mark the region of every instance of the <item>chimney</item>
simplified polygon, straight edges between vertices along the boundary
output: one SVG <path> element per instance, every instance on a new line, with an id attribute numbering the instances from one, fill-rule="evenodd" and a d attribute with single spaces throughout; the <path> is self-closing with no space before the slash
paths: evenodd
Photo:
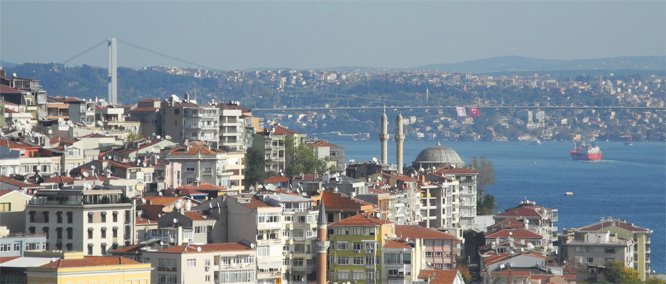
<path id="1" fill-rule="evenodd" d="M 188 93 L 185 93 L 184 96 L 184 100 L 185 102 L 189 102 L 190 98 Z"/>

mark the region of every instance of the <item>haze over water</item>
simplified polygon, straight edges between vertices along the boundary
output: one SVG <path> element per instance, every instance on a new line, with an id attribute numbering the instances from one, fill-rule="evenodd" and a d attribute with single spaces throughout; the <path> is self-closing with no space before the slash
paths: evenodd
<path id="1" fill-rule="evenodd" d="M 611 217 L 624 220 L 637 226 L 653 230 L 651 237 L 651 269 L 659 273 L 666 272 L 666 168 L 666 144 L 657 142 L 641 143 L 635 141 L 634 146 L 627 146 L 620 142 L 598 142 L 603 154 L 603 159 L 599 161 L 572 161 L 567 152 L 573 148 L 573 142 L 545 142 L 541 145 L 532 145 L 528 142 L 441 142 L 441 144 L 455 150 L 465 162 L 469 162 L 473 156 L 479 157 L 485 155 L 495 166 L 496 183 L 487 188 L 487 192 L 495 196 L 498 210 L 502 211 L 518 205 L 520 201 L 526 198 L 533 201 L 538 205 L 559 210 L 559 221 L 555 223 L 561 233 L 562 228 L 573 228 L 597 222 L 602 217 Z M 331 143 L 346 147 L 346 160 L 367 161 L 380 156 L 380 141 L 330 141 Z M 424 148 L 436 145 L 435 141 L 404 141 L 404 161 L 408 166 Z M 389 146 L 389 162 L 395 162 L 395 142 L 390 141 Z M 574 196 L 564 196 L 567 191 L 573 192 Z"/>

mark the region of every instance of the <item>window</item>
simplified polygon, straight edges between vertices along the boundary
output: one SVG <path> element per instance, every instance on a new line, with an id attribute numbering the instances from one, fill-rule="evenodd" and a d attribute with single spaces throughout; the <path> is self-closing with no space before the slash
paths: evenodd
<path id="1" fill-rule="evenodd" d="M 56 213 L 56 219 L 57 223 L 61 223 L 63 222 L 62 215 L 63 212 L 59 212 L 61 211 L 57 212 Z"/>
<path id="2" fill-rule="evenodd" d="M 174 113 L 175 115 L 179 115 L 180 113 L 180 109 L 174 109 Z"/>
<path id="3" fill-rule="evenodd" d="M 364 247 L 363 243 L 359 242 L 354 242 L 353 245 L 353 249 L 356 250 L 363 250 L 364 248 Z"/>
<path id="4" fill-rule="evenodd" d="M 605 253 L 615 253 L 615 248 L 613 247 L 606 247 L 605 249 Z"/>
<path id="5" fill-rule="evenodd" d="M 385 264 L 399 264 L 399 254 L 397 253 L 385 253 L 384 256 Z"/>
<path id="6" fill-rule="evenodd" d="M 345 280 L 349 279 L 349 271 L 338 271 L 338 280 Z"/>
<path id="7" fill-rule="evenodd" d="M 89 212 L 88 215 L 88 223 L 93 223 L 93 212 Z"/>
<path id="8" fill-rule="evenodd" d="M 206 282 L 210 282 L 211 280 L 211 276 L 209 275 L 205 275 L 205 280 Z"/>
<path id="9" fill-rule="evenodd" d="M 366 271 L 366 279 L 375 279 L 375 271 Z"/>
<path id="10" fill-rule="evenodd" d="M 101 252 L 102 254 L 106 253 L 107 247 L 107 245 L 105 244 L 101 244 Z"/>
<path id="11" fill-rule="evenodd" d="M 93 253 L 93 246 L 94 245 L 90 244 L 88 246 L 88 255 L 92 255 Z"/>
<path id="12" fill-rule="evenodd" d="M 112 222 L 118 222 L 118 212 L 114 211 L 112 215 Z"/>
<path id="13" fill-rule="evenodd" d="M 593 252 L 594 250 L 594 248 L 592 247 L 586 247 L 586 252 Z"/>
<path id="14" fill-rule="evenodd" d="M 16 251 L 20 251 L 21 247 L 21 243 L 15 243 L 14 246 L 14 250 Z"/>
<path id="15" fill-rule="evenodd" d="M 411 264 L 411 253 L 403 253 L 402 257 L 403 261 L 403 264 Z"/>
<path id="16" fill-rule="evenodd" d="M 194 172 L 195 170 L 195 164 L 193 163 L 187 163 L 186 166 L 186 171 L 189 172 Z"/>
<path id="17" fill-rule="evenodd" d="M 433 256 L 433 252 L 428 251 L 426 252 L 425 253 L 425 257 L 430 258 L 434 257 Z"/>
<path id="18" fill-rule="evenodd" d="M 206 229 L 205 226 L 195 226 L 195 233 L 199 234 L 204 233 L 206 233 Z"/>
<path id="19" fill-rule="evenodd" d="M 348 248 L 348 243 L 344 242 L 338 242 L 338 250 L 347 250 Z"/>
<path id="20" fill-rule="evenodd" d="M 588 258 L 587 261 L 588 264 L 593 263 L 593 258 Z"/>
<path id="21" fill-rule="evenodd" d="M 45 223 L 49 223 L 49 212 L 47 211 L 45 211 L 41 214 L 43 214 L 43 222 Z"/>
<path id="22" fill-rule="evenodd" d="M 349 264 L 348 257 L 338 257 L 337 260 L 337 264 L 342 265 L 347 265 Z"/>
<path id="23" fill-rule="evenodd" d="M 375 265 L 376 261 L 375 263 L 375 256 L 373 255 L 369 255 L 365 257 L 365 261 L 366 265 Z"/>
<path id="24" fill-rule="evenodd" d="M 364 271 L 360 270 L 362 271 L 353 271 L 353 280 L 364 280 Z"/>
<path id="25" fill-rule="evenodd" d="M 582 247 L 575 247 L 575 252 L 582 252 Z"/>
<path id="26" fill-rule="evenodd" d="M 94 233 L 93 235 L 94 230 L 91 228 L 89 228 L 88 231 L 88 239 L 93 239 Z"/>
<path id="27" fill-rule="evenodd" d="M 35 222 L 35 216 L 36 212 L 34 211 L 30 211 L 29 213 L 30 217 L 29 218 L 30 222 Z"/>
<path id="28" fill-rule="evenodd" d="M 106 228 L 102 228 L 101 233 L 101 238 L 106 238 Z"/>
<path id="29" fill-rule="evenodd" d="M 106 212 L 102 212 L 101 217 L 101 222 L 104 223 L 106 222 Z"/>
<path id="30" fill-rule="evenodd" d="M 73 223 L 73 212 L 68 212 L 66 213 L 67 215 L 67 223 L 69 223 L 69 224 Z"/>
<path id="31" fill-rule="evenodd" d="M 11 251 L 11 245 L 9 244 L 0 244 L 0 251 Z"/>
<path id="32" fill-rule="evenodd" d="M 303 266 L 303 259 L 301 258 L 296 258 L 294 259 L 293 260 L 293 264 L 291 265 L 299 267 Z"/>
<path id="33" fill-rule="evenodd" d="M 606 258 L 605 257 L 604 262 L 607 264 L 615 259 L 613 258 Z"/>
<path id="34" fill-rule="evenodd" d="M 258 247 L 257 251 L 257 255 L 258 257 L 262 257 L 269 256 L 269 247 L 267 246 L 260 246 L 262 247 Z"/>
<path id="35" fill-rule="evenodd" d="M 73 228 L 68 228 L 66 229 L 67 231 L 67 239 L 73 239 Z"/>
<path id="36" fill-rule="evenodd" d="M 440 251 L 436 251 L 435 253 L 435 257 L 437 258 L 441 258 L 442 256 L 442 252 Z"/>
<path id="37" fill-rule="evenodd" d="M 187 259 L 186 263 L 187 267 L 196 267 L 196 259 Z"/>
<path id="38" fill-rule="evenodd" d="M 363 265 L 364 263 L 364 257 L 354 257 L 353 260 L 353 264 L 356 265 Z"/>

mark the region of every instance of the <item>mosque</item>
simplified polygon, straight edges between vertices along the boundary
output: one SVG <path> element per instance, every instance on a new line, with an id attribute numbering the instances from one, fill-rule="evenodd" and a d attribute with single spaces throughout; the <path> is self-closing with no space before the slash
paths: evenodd
<path id="1" fill-rule="evenodd" d="M 457 168 L 462 168 L 465 164 L 456 151 L 448 147 L 439 144 L 427 148 L 420 152 L 416 159 L 412 163 L 412 167 L 407 167 L 403 162 L 403 145 L 405 137 L 403 131 L 404 119 L 399 111 L 396 121 L 396 133 L 395 137 L 396 145 L 396 163 L 398 173 L 414 176 L 424 172 L 433 171 L 438 168 L 447 165 Z M 389 136 L 388 131 L 388 120 L 385 109 L 381 118 L 381 132 L 379 136 L 381 143 L 381 163 L 388 164 L 388 155 L 387 149 Z"/>

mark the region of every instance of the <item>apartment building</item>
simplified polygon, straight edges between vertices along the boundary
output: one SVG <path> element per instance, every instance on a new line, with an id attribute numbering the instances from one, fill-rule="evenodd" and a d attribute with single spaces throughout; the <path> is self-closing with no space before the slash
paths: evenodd
<path id="1" fill-rule="evenodd" d="M 19 259 L 0 264 L 4 266 L 11 267 L 13 261 L 17 265 L 23 264 L 23 268 L 27 277 L 25 283 L 37 283 L 41 284 L 54 283 L 125 283 L 148 284 L 151 280 L 151 265 L 146 263 L 142 263 L 122 257 L 94 256 L 87 256 L 80 252 L 39 252 L 31 255 L 30 259 Z M 26 266 L 25 262 L 34 262 Z"/>
<path id="2" fill-rule="evenodd" d="M 283 234 L 282 238 L 284 261 L 285 280 L 291 283 L 310 283 L 316 280 L 316 265 L 315 261 L 317 254 L 316 248 L 318 211 L 314 206 L 314 200 L 297 195 L 287 194 L 268 194 L 259 196 L 265 203 L 282 209 L 282 226 Z"/>
<path id="3" fill-rule="evenodd" d="M 219 117 L 220 124 L 219 137 L 220 145 L 219 143 L 220 148 L 230 151 L 245 151 L 246 149 L 248 137 L 245 128 L 246 128 L 244 116 L 250 110 L 240 107 L 235 101 L 228 104 L 218 104 L 220 119 Z"/>
<path id="4" fill-rule="evenodd" d="M 282 220 L 283 208 L 270 205 L 263 201 L 248 195 L 244 196 L 225 197 L 223 200 L 223 207 L 220 211 L 221 216 L 218 219 L 224 228 L 235 228 L 232 230 L 227 230 L 224 242 L 240 242 L 245 241 L 256 245 L 257 253 L 257 283 L 273 283 L 278 279 L 284 279 L 286 271 L 282 270 L 286 266 L 283 262 L 284 256 L 283 229 Z"/>
<path id="5" fill-rule="evenodd" d="M 625 266 L 633 269 L 635 265 L 634 256 L 634 244 L 632 240 L 625 239 L 621 239 L 607 231 L 605 232 L 579 232 L 574 232 L 574 238 L 565 242 L 562 246 L 561 251 L 561 259 L 586 264 L 592 266 L 604 266 L 611 260 L 624 262 Z"/>
<path id="6" fill-rule="evenodd" d="M 184 146 L 174 147 L 165 151 L 165 161 L 180 163 L 182 167 L 180 179 L 184 184 L 190 184 L 196 181 L 205 182 L 219 186 L 228 187 L 231 185 L 231 179 L 234 173 L 226 168 L 229 162 L 227 153 L 212 150 L 206 147 L 200 142 L 191 142 L 187 141 Z"/>
<path id="7" fill-rule="evenodd" d="M 25 194 L 20 190 L 8 189 L 3 189 L 4 185 L 0 182 L 0 226 L 4 226 L 9 232 L 16 233 L 24 232 L 25 226 L 24 210 L 26 205 L 32 198 L 32 196 Z M 8 178 L 0 175 L 0 181 L 6 179 L 11 180 Z"/>
<path id="8" fill-rule="evenodd" d="M 632 240 L 634 245 L 633 252 L 633 269 L 638 271 L 642 281 L 645 281 L 651 272 L 650 265 L 650 255 L 651 251 L 650 246 L 651 242 L 650 237 L 652 230 L 636 226 L 632 223 L 628 223 L 624 220 L 614 219 L 610 217 L 605 219 L 602 217 L 599 222 L 577 228 L 573 231 L 586 232 L 609 232 L 614 235 L 619 239 Z"/>
<path id="9" fill-rule="evenodd" d="M 387 283 L 388 278 L 383 278 L 382 273 L 381 248 L 384 248 L 389 239 L 395 235 L 395 225 L 384 219 L 379 219 L 369 214 L 358 214 L 351 217 L 332 223 L 328 225 L 328 235 L 330 242 L 330 247 L 328 255 L 329 270 L 328 278 L 330 281 L 339 282 L 355 281 L 357 283 Z M 328 210 L 328 200 L 325 200 L 326 204 Z"/>
<path id="10" fill-rule="evenodd" d="M 128 200 L 122 198 L 123 190 L 97 190 L 86 189 L 82 190 L 41 190 L 36 192 L 33 199 L 25 206 L 25 233 L 30 234 L 42 233 L 47 235 L 46 250 L 83 251 L 87 255 L 102 255 L 111 249 L 115 249 L 119 246 L 129 245 L 135 243 L 134 226 L 135 221 L 133 205 Z"/>
<path id="11" fill-rule="evenodd" d="M 266 164 L 265 165 L 265 170 L 272 172 L 284 172 L 286 168 L 286 143 L 287 137 L 293 137 L 294 143 L 297 145 L 303 142 L 306 137 L 306 134 L 297 131 L 291 130 L 279 125 L 272 126 L 272 128 L 257 132 L 253 140 L 253 147 L 264 152 Z"/>
<path id="12" fill-rule="evenodd" d="M 412 265 L 417 269 L 443 269 L 448 270 L 457 268 L 456 256 L 460 254 L 461 248 L 461 240 L 451 234 L 415 225 L 396 225 L 395 228 L 396 235 L 403 240 L 409 240 L 415 244 L 414 247 L 421 247 L 415 257 L 417 258 Z"/>
<path id="13" fill-rule="evenodd" d="M 143 251 L 143 262 L 150 263 L 153 268 L 151 283 L 212 283 L 234 283 L 243 284 L 256 283 L 257 255 L 257 249 L 252 245 L 241 243 L 216 243 L 218 244 L 195 245 L 187 245 L 177 246 L 156 251 Z"/>
<path id="14" fill-rule="evenodd" d="M 154 135 L 161 135 L 162 131 L 162 118 L 160 110 L 163 101 L 150 98 L 138 101 L 137 104 L 131 107 L 127 119 L 129 121 L 136 121 L 140 122 L 140 134 L 144 137 L 150 137 Z"/>
<path id="15" fill-rule="evenodd" d="M 220 128 L 219 119 L 219 110 L 216 106 L 202 105 L 198 104 L 189 98 L 187 93 L 182 101 L 175 95 L 164 101 L 161 107 L 162 132 L 160 135 L 164 136 L 177 143 L 182 143 L 186 141 L 201 141 L 209 145 L 213 148 L 217 148 L 219 144 L 220 138 L 219 132 Z"/>
<path id="16" fill-rule="evenodd" d="M 535 201 L 524 200 L 516 207 L 507 209 L 503 212 L 492 217 L 496 223 L 508 218 L 522 219 L 524 223 L 527 223 L 527 229 L 546 238 L 544 239 L 554 240 L 554 235 L 558 232 L 558 228 L 554 224 L 558 219 L 558 209 L 552 209 L 541 206 L 537 206 Z"/>
<path id="17" fill-rule="evenodd" d="M 329 158 L 328 167 L 333 169 L 334 172 L 343 172 L 346 170 L 345 149 L 344 147 L 329 143 L 325 141 L 309 141 L 306 145 L 312 148 L 316 156 L 320 159 Z"/>

